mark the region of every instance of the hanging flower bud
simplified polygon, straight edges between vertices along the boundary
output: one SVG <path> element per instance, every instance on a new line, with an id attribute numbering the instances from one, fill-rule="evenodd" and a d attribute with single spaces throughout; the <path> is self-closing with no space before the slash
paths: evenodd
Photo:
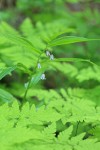
<path id="1" fill-rule="evenodd" d="M 50 53 L 47 49 L 46 54 L 46 56 L 50 56 Z"/>
<path id="2" fill-rule="evenodd" d="M 50 56 L 50 60 L 54 60 L 54 55 L 52 53 Z"/>
<path id="3" fill-rule="evenodd" d="M 45 79 L 45 75 L 44 72 L 41 76 L 41 80 L 45 80 L 46 78 Z"/>
<path id="4" fill-rule="evenodd" d="M 41 67 L 41 64 L 39 62 L 37 65 L 38 69 L 42 68 Z"/>

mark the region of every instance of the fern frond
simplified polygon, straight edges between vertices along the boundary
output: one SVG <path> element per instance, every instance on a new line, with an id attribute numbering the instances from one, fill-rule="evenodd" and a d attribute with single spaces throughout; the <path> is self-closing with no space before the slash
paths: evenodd
<path id="1" fill-rule="evenodd" d="M 37 110 L 35 106 L 34 105 L 30 107 L 28 103 L 27 103 L 23 106 L 21 110 L 20 110 L 18 102 L 14 102 L 12 106 L 8 106 L 7 104 L 0 106 L 0 113 L 4 114 L 0 117 L 0 148 L 2 148 L 6 150 L 14 150 L 21 149 L 19 150 L 26 149 L 30 150 L 33 149 L 38 149 L 42 150 L 43 148 L 51 150 L 61 150 L 63 149 L 68 150 L 77 149 L 82 150 L 86 150 L 93 147 L 96 150 L 98 150 L 99 145 L 100 147 L 100 142 L 97 141 L 97 139 L 83 139 L 85 135 L 85 133 L 75 136 L 73 136 L 73 127 L 71 126 L 63 131 L 58 133 L 58 137 L 55 136 L 57 131 L 56 126 L 57 120 L 58 120 L 62 117 L 60 114 L 60 118 L 57 118 L 57 114 L 56 110 L 54 114 L 53 113 L 53 108 L 48 109 L 43 106 Z M 54 120 L 54 115 L 55 115 L 56 118 Z M 37 123 L 41 122 L 41 124 Z M 53 123 L 49 123 L 52 122 L 53 120 Z"/>
<path id="2" fill-rule="evenodd" d="M 72 64 L 62 63 L 52 63 L 52 66 L 63 73 L 63 74 L 67 75 L 68 78 L 73 78 L 77 80 L 79 82 L 81 82 L 91 80 L 95 80 L 99 82 L 100 82 L 100 70 L 99 66 L 94 65 L 91 67 L 80 69 L 80 70 L 73 65 Z"/>

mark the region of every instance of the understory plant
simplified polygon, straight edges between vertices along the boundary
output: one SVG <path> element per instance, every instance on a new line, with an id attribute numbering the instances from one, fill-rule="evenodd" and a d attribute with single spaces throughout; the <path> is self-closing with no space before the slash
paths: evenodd
<path id="1" fill-rule="evenodd" d="M 57 26 L 59 21 L 51 23 L 44 25 L 40 22 L 37 22 L 36 27 L 31 23 L 30 19 L 26 19 L 19 28 L 19 32 L 3 21 L 0 25 L 0 79 L 2 83 L 6 76 L 12 75 L 15 79 L 11 79 L 17 82 L 18 80 L 18 84 L 11 81 L 9 88 L 4 85 L 0 84 L 0 115 L 1 113 L 0 122 L 0 149 L 3 150 L 46 150 L 44 149 L 53 150 L 99 150 L 100 146 L 100 101 L 100 93 L 99 95 L 100 87 L 99 85 L 100 81 L 100 69 L 99 65 L 98 65 L 88 58 L 84 58 L 66 57 L 57 58 L 56 52 L 54 54 L 55 46 L 57 50 L 61 46 L 69 44 L 79 43 L 83 44 L 83 42 L 92 42 L 100 39 L 87 38 L 83 37 L 75 36 L 75 30 L 68 26 L 66 30 L 65 22 Z M 65 78 L 64 83 L 67 77 L 67 82 L 73 86 L 67 86 L 66 88 L 62 86 L 56 90 L 53 89 L 47 90 L 43 87 L 43 83 L 47 80 L 53 81 L 48 76 L 52 71 L 56 73 L 56 78 L 58 78 L 59 74 L 58 72 L 62 73 Z M 92 88 L 90 88 L 88 80 L 92 82 L 91 84 Z M 75 88 L 74 84 L 78 85 Z M 76 64 L 74 67 L 74 63 Z M 82 82 L 82 86 L 80 86 Z"/>

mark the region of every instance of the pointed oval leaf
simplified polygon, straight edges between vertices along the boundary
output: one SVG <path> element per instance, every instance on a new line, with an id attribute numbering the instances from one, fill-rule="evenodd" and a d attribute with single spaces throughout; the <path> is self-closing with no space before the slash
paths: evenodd
<path id="1" fill-rule="evenodd" d="M 57 38 L 49 42 L 48 45 L 49 46 L 51 47 L 59 45 L 69 44 L 73 43 L 82 42 L 94 40 L 100 40 L 100 39 L 90 39 L 82 37 L 70 36 L 62 36 L 64 37 Z"/>
<path id="2" fill-rule="evenodd" d="M 87 62 L 98 67 L 99 69 L 100 67 L 100 66 L 96 64 L 88 59 L 76 58 L 57 58 L 59 59 L 55 59 L 50 63 L 57 62 Z M 49 60 L 49 62 L 50 62 L 50 61 Z"/>

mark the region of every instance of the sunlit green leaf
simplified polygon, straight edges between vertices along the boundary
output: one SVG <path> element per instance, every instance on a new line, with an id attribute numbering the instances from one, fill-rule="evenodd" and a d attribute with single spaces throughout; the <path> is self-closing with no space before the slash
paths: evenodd
<path id="1" fill-rule="evenodd" d="M 55 59 L 50 63 L 55 62 L 87 62 L 98 67 L 99 69 L 100 67 L 100 66 L 96 64 L 88 59 L 76 58 L 59 58 Z M 49 62 L 50 62 L 50 61 L 49 60 Z"/>
<path id="2" fill-rule="evenodd" d="M 12 28 L 7 24 L 4 22 L 3 21 L 0 27 L 0 37 L 5 39 L 9 42 L 13 44 L 21 46 L 30 50 L 30 49 L 34 51 L 35 52 L 40 53 L 40 51 L 35 48 L 30 41 L 29 41 L 23 37 L 21 36 L 20 35 L 17 31 Z"/>
<path id="3" fill-rule="evenodd" d="M 0 69 L 0 80 L 4 77 L 9 74 L 17 68 L 17 66 L 15 65 L 4 69 Z"/>
<path id="4" fill-rule="evenodd" d="M 69 44 L 73 43 L 82 42 L 94 40 L 97 40 L 95 39 L 90 39 L 82 37 L 70 36 L 62 36 L 64 37 L 57 38 L 49 42 L 48 45 L 49 46 L 51 47 L 59 45 Z M 100 40 L 100 39 L 96 39 L 99 40 Z"/>

